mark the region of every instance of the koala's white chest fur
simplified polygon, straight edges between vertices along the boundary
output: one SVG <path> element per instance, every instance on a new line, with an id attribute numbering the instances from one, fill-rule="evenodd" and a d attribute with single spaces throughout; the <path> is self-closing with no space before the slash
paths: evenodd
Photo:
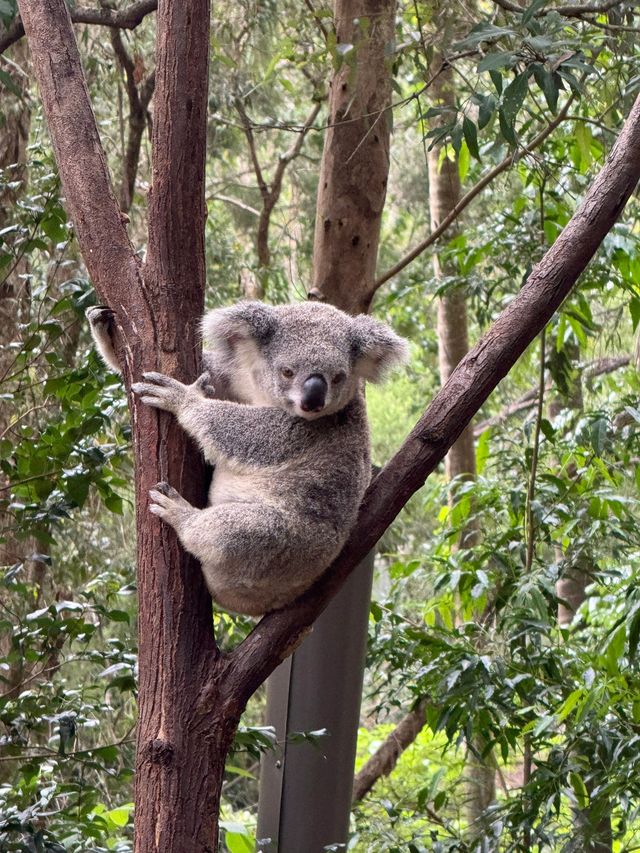
<path id="1" fill-rule="evenodd" d="M 274 478 L 284 473 L 283 469 L 289 466 L 271 466 L 267 468 L 260 468 L 250 465 L 243 465 L 225 460 L 220 460 L 216 464 L 212 481 L 209 492 L 209 506 L 233 502 L 248 503 L 263 502 L 273 505 L 283 504 L 282 497 L 274 487 Z"/>

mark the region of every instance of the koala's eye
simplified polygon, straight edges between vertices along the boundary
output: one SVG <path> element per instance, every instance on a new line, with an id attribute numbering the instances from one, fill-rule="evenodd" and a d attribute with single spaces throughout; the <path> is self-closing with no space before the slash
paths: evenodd
<path id="1" fill-rule="evenodd" d="M 346 375 L 344 372 L 340 372 L 336 374 L 335 374 L 332 379 L 332 384 L 336 385 L 341 383 L 346 379 Z"/>
<path id="2" fill-rule="evenodd" d="M 281 368 L 281 375 L 286 378 L 292 378 L 294 374 L 293 370 L 289 369 L 291 368 Z"/>

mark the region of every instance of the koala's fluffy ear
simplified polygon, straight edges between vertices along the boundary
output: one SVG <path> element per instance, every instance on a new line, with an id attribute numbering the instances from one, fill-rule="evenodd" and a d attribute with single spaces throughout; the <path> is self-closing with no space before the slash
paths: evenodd
<path id="1" fill-rule="evenodd" d="M 366 315 L 360 315 L 352 320 L 353 328 L 354 371 L 360 377 L 373 382 L 381 381 L 389 370 L 406 362 L 409 356 L 409 350 L 408 343 L 394 332 L 386 325 Z"/>
<path id="2" fill-rule="evenodd" d="M 203 339 L 205 343 L 214 348 L 224 342 L 232 348 L 236 343 L 252 339 L 261 344 L 266 344 L 273 335 L 276 325 L 276 316 L 273 308 L 260 302 L 241 302 L 231 307 L 213 310 L 204 315 L 201 325 Z"/>

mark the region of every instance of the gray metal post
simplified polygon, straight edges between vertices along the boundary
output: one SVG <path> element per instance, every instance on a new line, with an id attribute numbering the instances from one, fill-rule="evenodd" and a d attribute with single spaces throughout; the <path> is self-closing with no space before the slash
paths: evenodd
<path id="1" fill-rule="evenodd" d="M 261 766 L 257 840 L 265 840 L 257 849 L 273 853 L 320 853 L 326 845 L 345 844 L 348 833 L 355 755 L 364 669 L 374 556 L 372 552 L 353 572 L 339 593 L 315 623 L 313 631 L 290 658 L 281 664 L 268 680 L 266 723 L 275 727 L 279 747 L 264 756 Z M 290 733 L 323 729 L 329 732 L 317 745 L 307 742 L 288 743 Z"/>

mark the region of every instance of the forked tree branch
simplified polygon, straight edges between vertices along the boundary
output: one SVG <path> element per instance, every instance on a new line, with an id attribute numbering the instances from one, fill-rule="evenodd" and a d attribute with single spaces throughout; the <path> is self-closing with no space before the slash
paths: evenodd
<path id="1" fill-rule="evenodd" d="M 157 0 L 140 0 L 120 10 L 114 10 L 102 8 L 98 9 L 83 7 L 77 7 L 70 9 L 70 15 L 73 23 L 82 24 L 93 24 L 122 29 L 135 29 L 147 15 L 156 10 L 157 6 Z M 21 18 L 17 18 L 0 36 L 0 54 L 24 36 L 25 30 Z"/>
<path id="2" fill-rule="evenodd" d="M 209 704 L 222 693 L 229 713 L 239 714 L 249 697 L 300 641 L 355 566 L 372 548 L 409 499 L 424 483 L 477 411 L 558 309 L 617 219 L 640 178 L 640 100 L 639 96 L 603 168 L 591 185 L 575 213 L 554 244 L 534 268 L 521 290 L 477 344 L 468 353 L 436 396 L 398 452 L 377 476 L 365 495 L 354 530 L 340 555 L 314 586 L 289 607 L 266 615 L 242 644 L 219 661 L 215 678 L 204 690 L 203 703 Z M 222 681 L 219 667 L 225 670 Z"/>

